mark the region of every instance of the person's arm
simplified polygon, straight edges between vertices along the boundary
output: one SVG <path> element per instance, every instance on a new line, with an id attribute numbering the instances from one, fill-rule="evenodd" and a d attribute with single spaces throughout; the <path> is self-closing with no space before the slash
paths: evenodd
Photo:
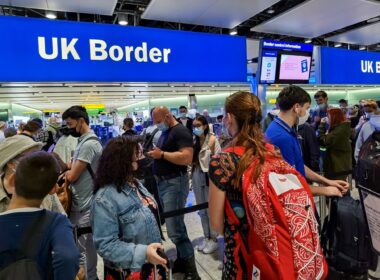
<path id="1" fill-rule="evenodd" d="M 54 229 L 51 235 L 52 240 L 51 245 L 51 250 L 55 253 L 52 256 L 52 263 L 54 279 L 59 280 L 75 279 L 77 273 L 79 268 L 79 260 L 80 256 L 77 245 L 75 243 L 73 233 L 73 229 L 68 219 L 64 216 L 60 216 L 55 222 Z"/>
<path id="2" fill-rule="evenodd" d="M 331 187 L 335 188 L 343 194 L 347 192 L 349 185 L 346 181 L 338 180 L 330 180 L 316 173 L 309 168 L 305 165 L 305 169 L 306 177 L 308 180 L 327 186 L 325 187 L 311 187 L 311 192 L 312 190 L 313 195 L 327 195 L 333 193 L 337 194 L 337 191 L 331 189 Z"/>
<path id="3" fill-rule="evenodd" d="M 326 134 L 326 118 L 322 119 L 320 126 L 318 128 L 318 138 L 317 138 L 320 145 L 324 147 L 328 146 L 328 142 L 329 144 L 331 142 L 331 138 L 332 136 L 330 132 L 330 134 Z"/>
<path id="4" fill-rule="evenodd" d="M 357 138 L 355 146 L 354 157 L 354 158 L 357 163 L 359 155 L 361 147 L 362 147 L 364 141 L 363 140 L 364 129 L 361 129 Z"/>
<path id="5" fill-rule="evenodd" d="M 216 187 L 214 183 L 210 180 L 209 181 L 209 207 L 208 209 L 211 228 L 212 228 L 217 232 L 223 235 L 224 233 L 224 211 L 226 195 L 225 191 L 223 191 Z"/>
<path id="6" fill-rule="evenodd" d="M 306 134 L 306 137 L 305 142 L 306 140 L 310 153 L 310 164 L 311 169 L 315 171 L 319 171 L 320 170 L 319 166 L 320 158 L 320 149 L 319 145 L 318 140 L 313 129 L 312 128 L 308 126 L 308 130 Z"/>
<path id="7" fill-rule="evenodd" d="M 149 156 L 155 159 L 162 159 L 170 162 L 177 165 L 182 165 L 186 166 L 191 164 L 192 163 L 193 153 L 193 148 L 191 147 L 185 147 L 175 152 L 167 152 L 163 151 L 157 147 L 151 151 L 147 153 L 148 155 Z"/>
<path id="8" fill-rule="evenodd" d="M 70 170 L 66 172 L 66 178 L 68 181 L 73 183 L 76 182 L 81 175 L 86 169 L 88 163 L 80 160 L 76 160 L 75 162 L 71 164 L 71 168 Z"/>
<path id="9" fill-rule="evenodd" d="M 118 217 L 113 205 L 109 201 L 95 200 L 94 201 L 92 208 L 91 224 L 93 233 L 93 240 L 98 254 L 105 259 L 114 263 L 118 266 L 124 269 L 129 269 L 133 271 L 140 271 L 142 266 L 147 261 L 158 264 L 164 264 L 167 262 L 156 254 L 156 248 L 162 248 L 162 245 L 157 243 L 153 243 L 149 245 L 130 243 L 121 240 L 119 236 L 119 224 Z"/>
<path id="10" fill-rule="evenodd" d="M 213 134 L 212 136 L 211 134 L 209 142 L 209 147 L 211 151 L 211 154 L 215 154 L 215 150 L 216 138 Z"/>

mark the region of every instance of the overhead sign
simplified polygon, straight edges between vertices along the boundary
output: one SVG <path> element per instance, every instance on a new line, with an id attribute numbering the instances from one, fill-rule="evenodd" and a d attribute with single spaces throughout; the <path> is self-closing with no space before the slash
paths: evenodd
<path id="1" fill-rule="evenodd" d="M 262 48 L 265 49 L 272 49 L 285 50 L 289 50 L 307 52 L 313 52 L 313 45 L 311 44 L 307 44 L 291 42 L 284 42 L 268 40 L 263 40 L 262 44 Z"/>
<path id="2" fill-rule="evenodd" d="M 321 83 L 326 84 L 380 84 L 380 52 L 372 52 L 349 50 L 335 48 L 321 47 Z"/>
<path id="3" fill-rule="evenodd" d="M 246 82 L 246 40 L 242 37 L 138 27 L 63 21 L 56 21 L 18 17 L 2 16 L 0 20 L 0 31 L 1 37 L 0 52 L 2 56 L 0 71 L 0 82 L 100 82 Z"/>

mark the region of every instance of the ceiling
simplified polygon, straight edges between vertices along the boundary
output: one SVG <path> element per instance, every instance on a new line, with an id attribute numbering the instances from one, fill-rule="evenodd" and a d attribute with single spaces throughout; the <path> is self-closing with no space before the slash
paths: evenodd
<path id="1" fill-rule="evenodd" d="M 166 21 L 199 25 L 211 26 L 232 29 L 244 21 L 270 7 L 280 0 L 240 0 L 236 1 L 226 0 L 193 0 L 189 2 L 188 0 L 152 0 L 142 16 L 143 19 Z"/>

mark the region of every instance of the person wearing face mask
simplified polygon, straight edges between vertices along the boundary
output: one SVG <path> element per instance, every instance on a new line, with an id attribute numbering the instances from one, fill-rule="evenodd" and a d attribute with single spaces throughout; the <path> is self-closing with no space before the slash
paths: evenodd
<path id="1" fill-rule="evenodd" d="M 72 192 L 72 204 L 71 208 L 70 219 L 74 226 L 81 228 L 90 226 L 90 216 L 91 204 L 93 196 L 93 184 L 94 170 L 96 170 L 102 151 L 102 147 L 98 138 L 89 126 L 89 118 L 85 108 L 80 106 L 72 106 L 63 113 L 62 118 L 65 121 L 71 136 L 78 138 L 78 144 L 76 148 L 71 162 L 68 162 L 68 167 L 70 170 L 66 172 L 66 178 L 70 183 L 70 189 Z M 87 279 L 92 280 L 97 279 L 96 264 L 97 266 L 97 257 L 95 247 L 92 238 L 92 234 L 84 234 L 78 239 L 79 247 L 81 254 L 81 261 L 80 265 L 86 267 Z"/>
<path id="2" fill-rule="evenodd" d="M 376 101 L 372 99 L 367 99 L 369 100 L 364 100 L 362 104 L 363 104 L 363 109 L 364 115 L 361 116 L 359 120 L 359 122 L 355 129 L 356 135 L 357 137 L 360 132 L 364 124 L 369 121 L 372 116 L 378 111 L 378 107 Z"/>
<path id="3" fill-rule="evenodd" d="M 356 162 L 358 159 L 359 153 L 362 146 L 367 139 L 372 135 L 374 131 L 380 131 L 380 114 L 379 112 L 375 112 L 371 117 L 369 121 L 364 124 L 358 135 L 355 147 L 355 151 L 354 156 Z"/>
<path id="4" fill-rule="evenodd" d="M 156 265 L 165 265 L 167 261 L 157 254 L 157 249 L 162 249 L 160 230 L 156 218 L 158 214 L 157 203 L 153 197 L 135 176 L 137 168 L 138 155 L 141 151 L 136 139 L 125 137 L 118 137 L 109 141 L 102 153 L 96 176 L 94 192 L 95 196 L 92 205 L 91 223 L 93 231 L 93 238 L 99 255 L 103 257 L 105 265 L 105 272 L 104 279 L 123 280 L 137 277 L 145 263 L 150 263 Z"/>
<path id="5" fill-rule="evenodd" d="M 192 174 L 192 185 L 197 205 L 208 202 L 208 195 L 209 191 L 208 180 L 208 174 L 210 159 L 211 156 L 220 152 L 221 148 L 217 138 L 209 130 L 209 124 L 204 116 L 198 116 L 193 123 L 193 133 L 195 137 L 193 160 L 191 176 Z M 218 249 L 217 233 L 211 230 L 209 220 L 208 209 L 198 211 L 201 220 L 204 237 L 200 245 L 197 246 L 197 250 L 207 254 L 212 253 Z"/>
<path id="6" fill-rule="evenodd" d="M 351 134 L 350 122 L 346 118 L 341 109 L 337 108 L 330 108 L 328 111 L 328 118 L 321 119 L 321 124 L 319 127 L 318 141 L 321 146 L 326 148 L 326 156 L 323 163 L 323 167 L 324 173 L 327 178 L 334 179 L 346 180 L 348 174 L 338 175 L 334 174 L 350 171 L 352 168 L 352 149 L 350 140 Z M 328 132 L 327 133 L 326 123 L 329 127 Z"/>
<path id="7" fill-rule="evenodd" d="M 279 114 L 270 125 L 266 132 L 266 137 L 269 142 L 280 149 L 281 153 L 285 160 L 291 165 L 307 179 L 312 182 L 318 183 L 323 186 L 310 186 L 313 195 L 336 196 L 341 196 L 347 192 L 349 186 L 348 183 L 340 180 L 331 180 L 317 174 L 308 167 L 304 165 L 300 145 L 298 141 L 298 137 L 295 126 L 304 124 L 309 117 L 308 112 L 311 101 L 309 94 L 300 87 L 292 85 L 284 88 L 280 93 L 277 100 L 280 110 Z"/>
<path id="8" fill-rule="evenodd" d="M 328 96 L 326 92 L 322 90 L 321 90 L 316 93 L 315 92 L 314 98 L 317 105 L 317 107 L 315 111 L 313 111 L 313 113 L 311 117 L 311 126 L 317 131 L 322 118 L 326 117 L 327 116 L 328 102 Z"/>
<path id="9" fill-rule="evenodd" d="M 158 107 L 153 112 L 153 121 L 162 132 L 156 148 L 146 154 L 154 159 L 153 169 L 156 177 L 159 194 L 161 198 L 165 212 L 172 211 L 184 208 L 189 191 L 189 182 L 187 166 L 191 165 L 193 157 L 193 139 L 189 130 L 178 122 L 169 111 L 167 107 Z M 176 245 L 177 253 L 177 258 L 174 264 L 173 273 L 181 272 L 185 274 L 184 280 L 196 280 L 200 279 L 196 267 L 193 247 L 187 233 L 186 226 L 184 222 L 184 215 L 165 219 L 169 238 Z"/>
<path id="10" fill-rule="evenodd" d="M 188 116 L 188 112 L 187 107 L 182 105 L 182 106 L 179 107 L 179 118 L 176 120 L 184 126 L 187 127 L 192 133 L 193 126 L 192 128 L 193 123 L 193 119 L 189 118 Z"/>

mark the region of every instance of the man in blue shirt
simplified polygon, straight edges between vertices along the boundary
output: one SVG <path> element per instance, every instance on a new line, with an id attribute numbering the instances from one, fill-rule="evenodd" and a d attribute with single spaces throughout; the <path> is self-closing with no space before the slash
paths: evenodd
<path id="1" fill-rule="evenodd" d="M 304 164 L 300 145 L 298 141 L 297 132 L 294 127 L 304 124 L 309 117 L 309 110 L 311 102 L 309 94 L 301 88 L 297 86 L 288 86 L 281 91 L 277 99 L 277 103 L 280 109 L 280 113 L 272 122 L 269 126 L 266 132 L 266 138 L 275 146 L 280 149 L 283 158 L 299 172 L 309 180 L 324 185 L 323 187 L 311 186 L 312 195 L 337 196 L 341 196 L 347 192 L 349 186 L 347 182 L 339 180 L 330 180 L 316 173 L 306 166 Z"/>

